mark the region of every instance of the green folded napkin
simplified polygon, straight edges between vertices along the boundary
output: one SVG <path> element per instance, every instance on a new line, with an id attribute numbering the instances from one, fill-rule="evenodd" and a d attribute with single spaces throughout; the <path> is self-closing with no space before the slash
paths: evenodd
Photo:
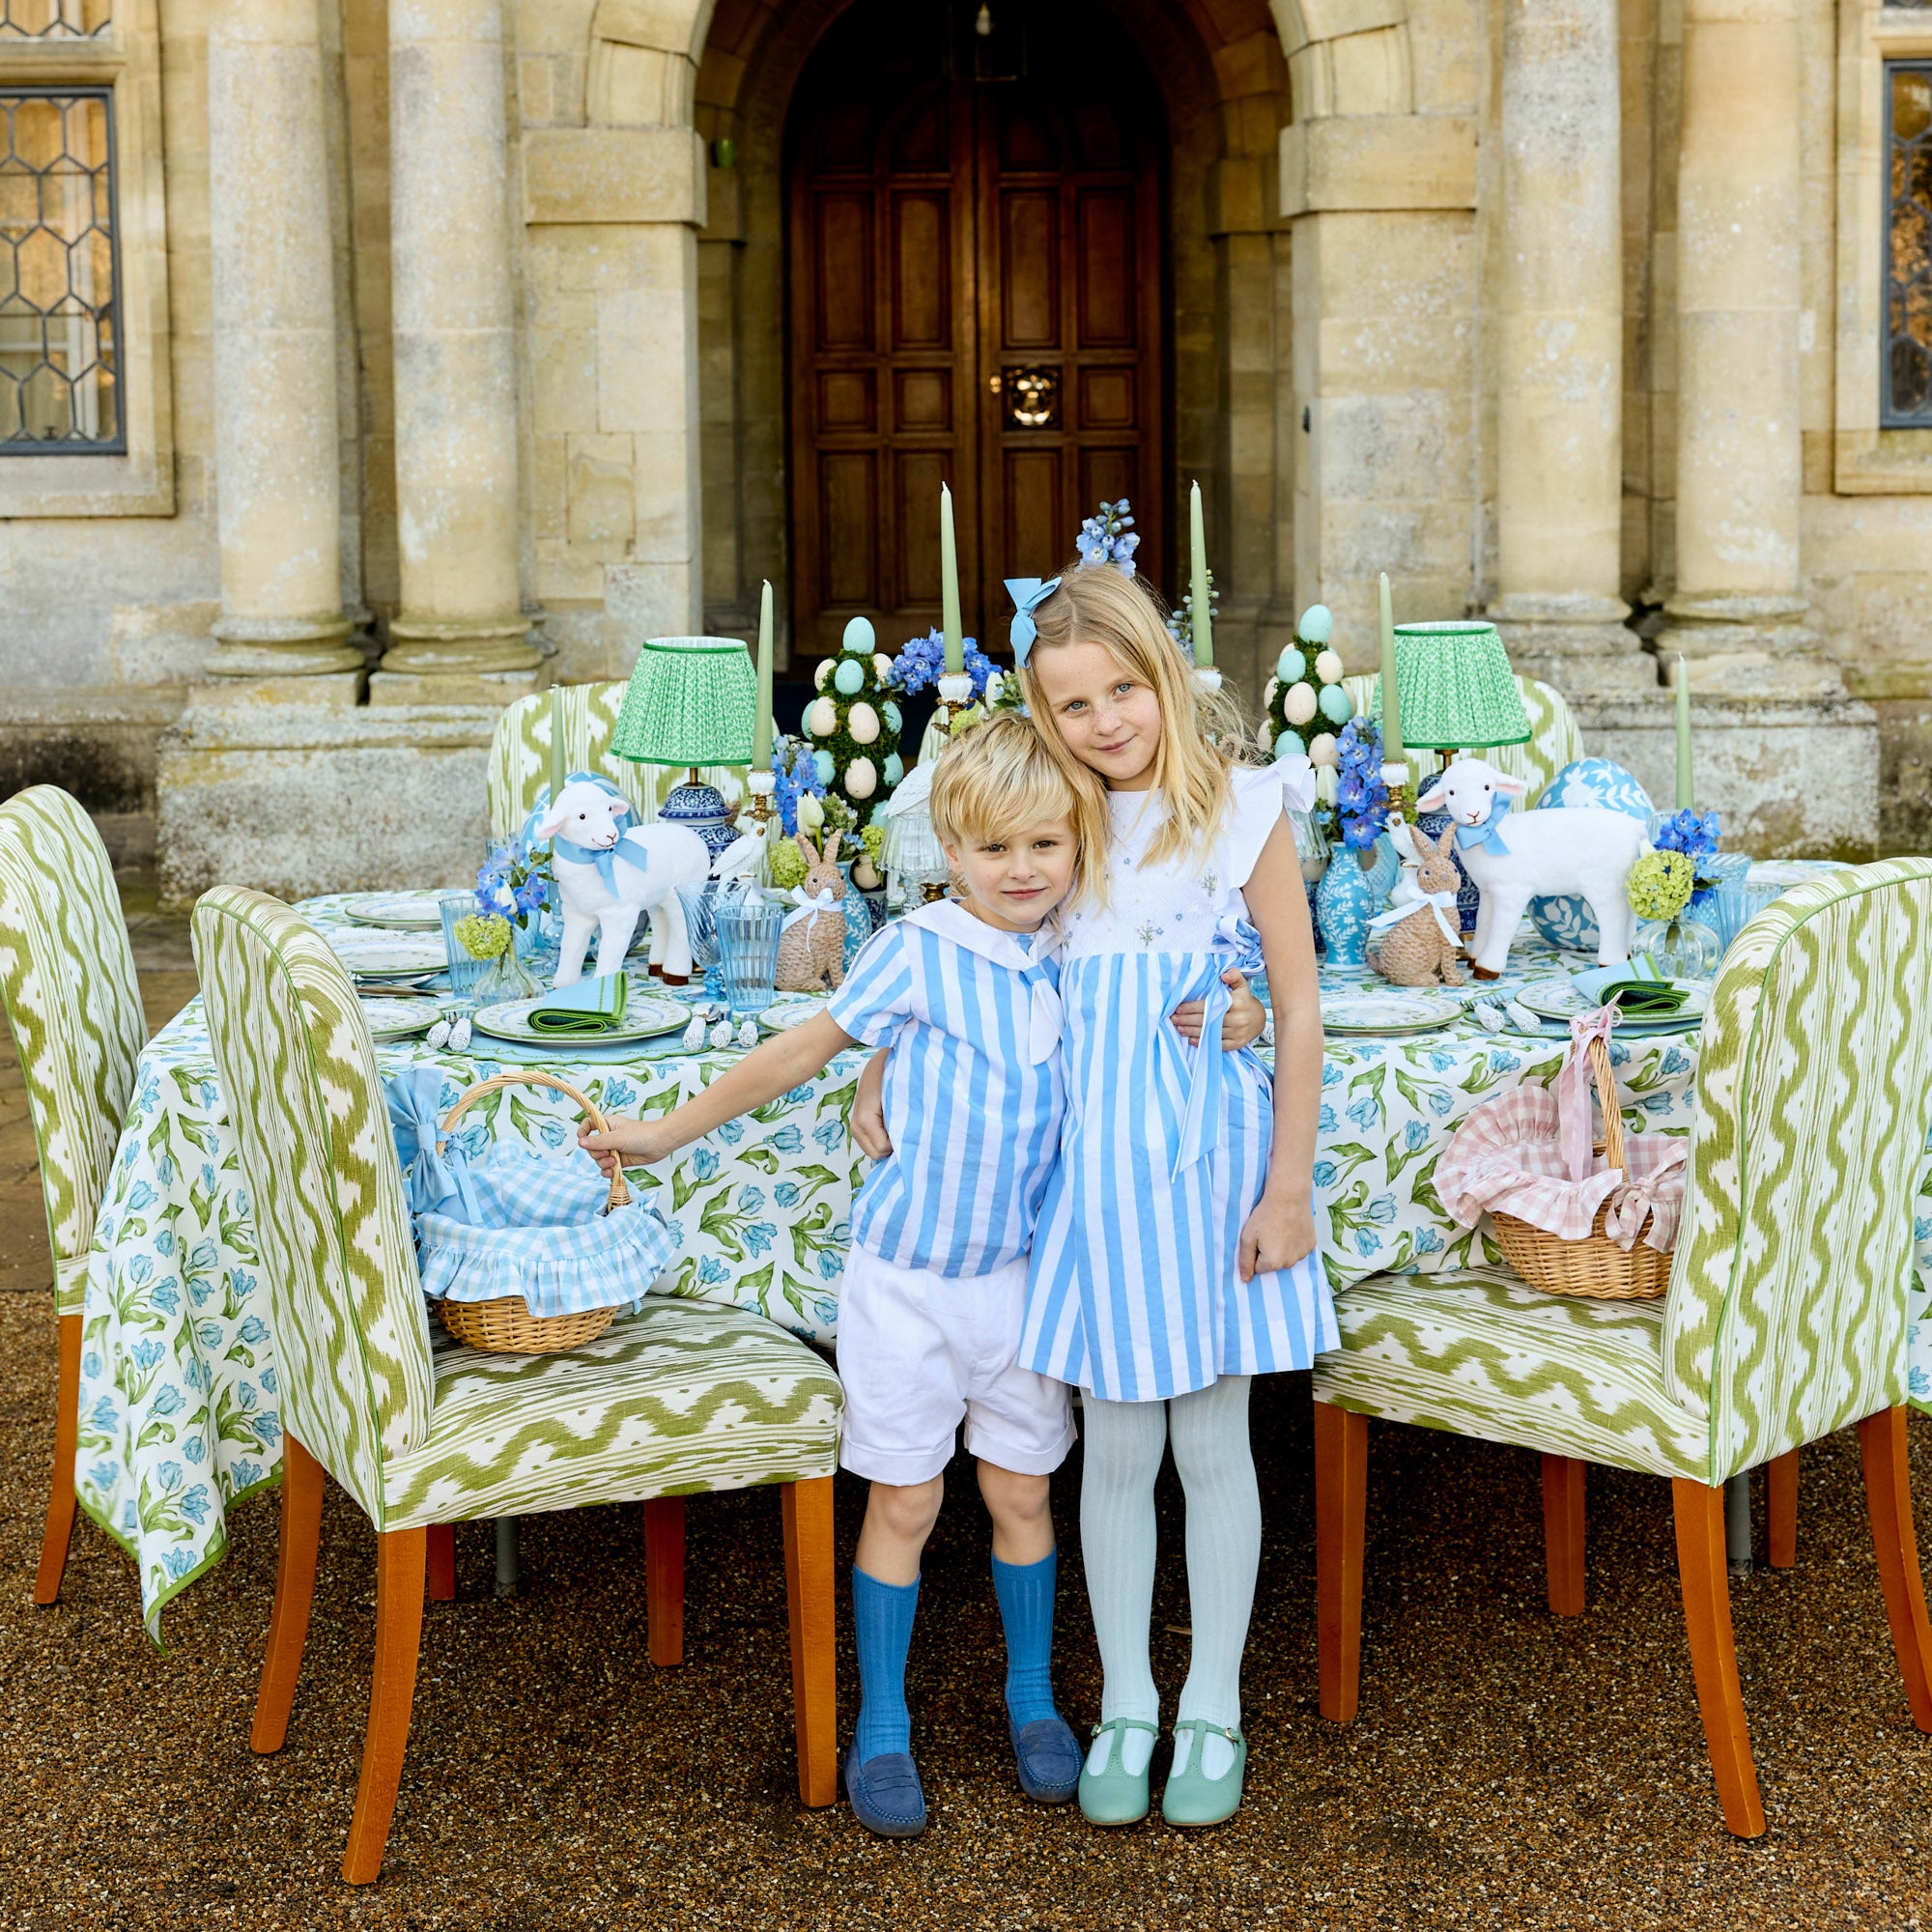
<path id="1" fill-rule="evenodd" d="M 582 1036 L 608 1033 L 622 1023 L 626 1009 L 628 976 L 621 972 L 584 980 L 552 992 L 528 1010 L 527 1023 L 533 1032 L 562 1036 Z"/>
<path id="2" fill-rule="evenodd" d="M 1639 954 L 1624 964 L 1601 967 L 1575 976 L 1572 984 L 1594 1007 L 1612 1005 L 1633 1018 L 1667 1015 L 1681 1010 L 1688 997 L 1687 989 L 1662 977 L 1653 961 Z"/>

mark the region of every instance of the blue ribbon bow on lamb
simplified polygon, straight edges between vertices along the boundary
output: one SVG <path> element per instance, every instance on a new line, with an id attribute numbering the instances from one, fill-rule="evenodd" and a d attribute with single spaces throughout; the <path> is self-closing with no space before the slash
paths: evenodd
<path id="1" fill-rule="evenodd" d="M 618 859 L 641 871 L 648 871 L 648 852 L 643 846 L 628 842 L 621 835 L 614 846 L 604 848 L 587 847 L 556 835 L 553 846 L 554 854 L 569 862 L 594 866 L 602 882 L 607 890 L 616 894 L 615 864 Z"/>
<path id="2" fill-rule="evenodd" d="M 1005 585 L 1016 608 L 1010 630 L 1010 639 L 1016 666 L 1025 668 L 1037 634 L 1033 613 L 1041 603 L 1060 587 L 1061 578 L 1043 581 L 1035 579 L 1005 580 Z"/>
<path id="3" fill-rule="evenodd" d="M 1492 797 L 1488 817 L 1482 825 L 1458 825 L 1456 842 L 1459 849 L 1480 846 L 1503 856 L 1508 856 L 1510 849 L 1501 832 L 1501 822 L 1512 809 L 1513 799 L 1499 792 Z"/>

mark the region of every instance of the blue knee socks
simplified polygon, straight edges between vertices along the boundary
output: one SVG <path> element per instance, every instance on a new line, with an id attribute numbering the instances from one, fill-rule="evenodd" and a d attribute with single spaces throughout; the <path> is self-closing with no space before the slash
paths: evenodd
<path id="1" fill-rule="evenodd" d="M 1018 1726 L 1058 1716 L 1051 1689 L 1050 1661 L 1057 1570 L 1057 1551 L 1031 1565 L 1016 1566 L 992 1558 L 992 1574 L 1007 1641 L 1008 1662 L 1005 1696 L 1011 1720 Z"/>
<path id="2" fill-rule="evenodd" d="M 910 1720 L 904 1694 L 904 1675 L 919 1593 L 919 1580 L 897 1587 L 873 1578 L 855 1565 L 852 1574 L 854 1627 L 862 1697 L 853 1747 L 861 1766 L 883 1754 L 909 1751 Z"/>

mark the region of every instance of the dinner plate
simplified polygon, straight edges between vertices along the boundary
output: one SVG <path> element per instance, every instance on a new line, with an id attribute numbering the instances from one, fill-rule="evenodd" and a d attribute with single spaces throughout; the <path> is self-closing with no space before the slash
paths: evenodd
<path id="1" fill-rule="evenodd" d="M 382 1042 L 401 1040 L 425 1033 L 439 1018 L 440 1003 L 432 998 L 409 996 L 364 996 L 358 1002 L 373 1041 Z"/>
<path id="2" fill-rule="evenodd" d="M 351 921 L 367 926 L 440 932 L 440 892 L 417 890 L 393 893 L 361 893 L 349 895 L 337 901 L 337 909 Z"/>
<path id="3" fill-rule="evenodd" d="M 1529 983 L 1516 996 L 1521 1006 L 1542 1018 L 1566 1021 L 1598 1009 L 1569 979 L 1547 979 Z M 1619 1021 L 1620 1032 L 1667 1021 L 1667 1031 L 1700 1023 L 1708 1003 L 1708 989 L 1690 982 L 1675 982 L 1686 995 L 1683 1005 L 1670 1014 L 1633 1014 Z"/>
<path id="4" fill-rule="evenodd" d="M 355 977 L 370 979 L 410 979 L 439 972 L 446 968 L 447 958 L 440 933 L 430 935 L 353 925 L 323 930 L 323 937 Z"/>
<path id="5" fill-rule="evenodd" d="M 635 979 L 621 1024 L 593 1032 L 567 1034 L 540 1031 L 529 1024 L 528 1014 L 542 1000 L 532 999 L 488 1006 L 475 1014 L 472 1031 L 503 1039 L 568 1052 L 580 1045 L 619 1045 L 652 1038 L 669 1032 L 684 1030 L 692 1016 L 692 1007 L 662 995 L 637 991 Z"/>
<path id="6" fill-rule="evenodd" d="M 787 993 L 779 995 L 758 1016 L 760 1029 L 769 1034 L 776 1034 L 790 1030 L 825 1010 L 829 1004 L 829 996 L 805 993 Z"/>
<path id="7" fill-rule="evenodd" d="M 1425 989 L 1395 989 L 1327 996 L 1321 1001 L 1323 1031 L 1338 1034 L 1406 1034 L 1433 1030 L 1459 1020 L 1464 1013 L 1464 1003 L 1454 994 Z"/>

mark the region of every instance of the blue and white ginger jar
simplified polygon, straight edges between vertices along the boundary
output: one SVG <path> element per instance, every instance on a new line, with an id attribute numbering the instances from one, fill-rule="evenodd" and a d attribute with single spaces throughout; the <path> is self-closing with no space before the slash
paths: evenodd
<path id="1" fill-rule="evenodd" d="M 1619 810 L 1648 825 L 1655 808 L 1641 784 L 1626 768 L 1606 758 L 1587 757 L 1571 762 L 1559 771 L 1542 795 L 1536 809 L 1597 808 Z M 1534 926 L 1546 941 L 1556 947 L 1596 955 L 1602 940 L 1594 914 L 1580 895 L 1542 895 L 1532 900 L 1527 911 Z"/>

